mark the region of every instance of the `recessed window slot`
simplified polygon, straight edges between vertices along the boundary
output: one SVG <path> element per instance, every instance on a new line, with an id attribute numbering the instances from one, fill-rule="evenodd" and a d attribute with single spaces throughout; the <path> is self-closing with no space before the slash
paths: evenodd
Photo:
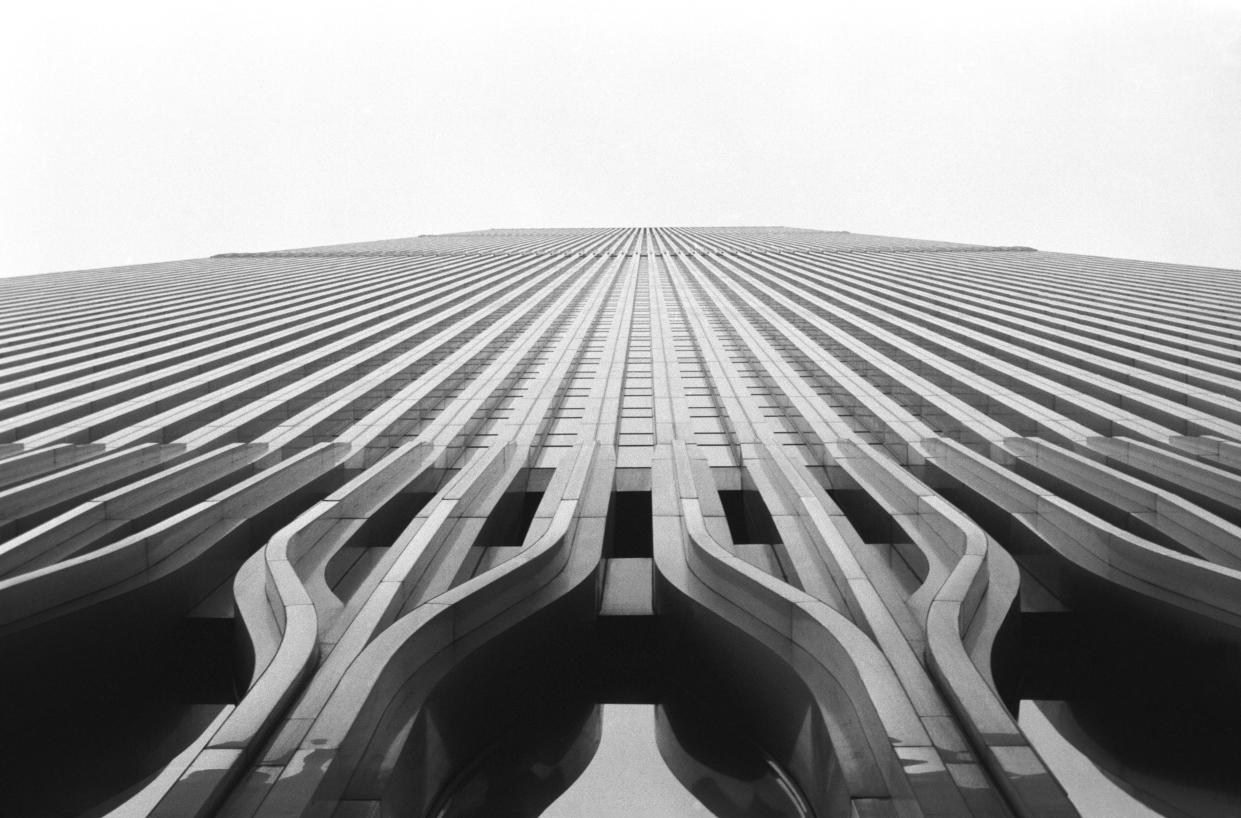
<path id="1" fill-rule="evenodd" d="M 873 546 L 907 594 L 912 594 L 920 586 L 927 576 L 929 565 L 925 556 L 901 526 L 869 493 L 861 489 L 831 489 L 828 494 L 846 516 L 859 537 L 865 544 Z"/>
<path id="2" fill-rule="evenodd" d="M 503 495 L 494 508 L 475 543 L 476 547 L 489 548 L 521 547 L 527 536 L 544 493 L 540 491 L 508 491 Z"/>
<path id="3" fill-rule="evenodd" d="M 722 490 L 718 492 L 728 524 L 730 533 L 735 544 L 773 544 L 781 542 L 777 528 L 760 492 L 753 490 Z"/>
<path id="4" fill-rule="evenodd" d="M 610 558 L 649 558 L 653 556 L 653 519 L 651 491 L 615 491 L 612 496 L 607 518 L 604 546 L 604 556 Z"/>

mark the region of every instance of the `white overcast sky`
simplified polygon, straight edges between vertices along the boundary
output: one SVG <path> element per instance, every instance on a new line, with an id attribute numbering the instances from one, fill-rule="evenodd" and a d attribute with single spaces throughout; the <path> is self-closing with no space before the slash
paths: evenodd
<path id="1" fill-rule="evenodd" d="M 1188 0 L 1052 3 L 587 3 L 66 3 L 43 0 L 7 9 L 0 41 L 0 276 L 503 226 L 775 224 L 985 243 L 1241 268 L 1241 0 Z"/>

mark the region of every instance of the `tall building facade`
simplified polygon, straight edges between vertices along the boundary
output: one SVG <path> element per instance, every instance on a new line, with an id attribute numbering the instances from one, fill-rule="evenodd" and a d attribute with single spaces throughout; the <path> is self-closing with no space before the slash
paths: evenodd
<path id="1" fill-rule="evenodd" d="M 627 751 L 604 756 L 621 713 L 637 706 L 671 785 L 715 815 L 914 816 L 1237 815 L 1241 804 L 1241 273 L 1037 251 L 785 228 L 488 230 L 0 281 L 0 816 L 437 816 L 554 814 L 588 778 L 601 792 L 674 799 Z"/>

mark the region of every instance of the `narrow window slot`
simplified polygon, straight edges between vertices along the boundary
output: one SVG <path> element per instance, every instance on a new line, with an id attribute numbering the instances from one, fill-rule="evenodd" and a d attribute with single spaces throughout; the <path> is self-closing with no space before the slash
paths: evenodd
<path id="1" fill-rule="evenodd" d="M 862 541 L 869 544 L 888 544 L 896 542 L 908 542 L 909 538 L 904 531 L 881 506 L 866 491 L 859 489 L 830 489 L 827 493 L 846 516 Z"/>
<path id="2" fill-rule="evenodd" d="M 389 547 L 435 495 L 431 492 L 403 492 L 395 497 L 376 512 L 371 515 L 355 536 L 354 544 L 366 547 Z"/>
<path id="3" fill-rule="evenodd" d="M 611 558 L 649 558 L 653 556 L 653 521 L 651 491 L 615 491 L 612 496 L 607 518 L 604 549 L 604 556 Z"/>
<path id="4" fill-rule="evenodd" d="M 382 558 L 386 551 L 434 497 L 434 491 L 401 492 L 371 515 L 346 544 L 331 557 L 325 569 L 325 582 L 342 601 L 348 601 L 372 569 Z"/>
<path id="5" fill-rule="evenodd" d="M 747 489 L 748 490 L 722 490 L 718 492 L 733 541 L 736 545 L 747 544 L 773 544 L 781 542 L 776 525 L 759 491 Z"/>
<path id="6" fill-rule="evenodd" d="M 907 593 L 912 594 L 924 582 L 930 567 L 926 557 L 901 526 L 869 493 L 860 489 L 832 489 L 827 492 L 848 519 L 851 525 L 864 543 L 875 547 Z"/>
<path id="7" fill-rule="evenodd" d="M 543 491 L 519 491 L 506 491 L 497 503 L 488 519 L 475 543 L 476 547 L 489 548 L 521 547 L 529 531 L 540 503 L 543 497 Z"/>

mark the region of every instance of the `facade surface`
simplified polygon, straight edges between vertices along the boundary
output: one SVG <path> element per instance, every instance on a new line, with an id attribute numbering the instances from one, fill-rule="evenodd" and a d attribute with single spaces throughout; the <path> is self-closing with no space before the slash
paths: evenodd
<path id="1" fill-rule="evenodd" d="M 907 816 L 1241 815 L 1241 273 L 1033 251 L 783 228 L 491 230 L 0 281 L 0 815 L 268 816 L 537 815 L 589 766 L 609 703 L 654 704 L 660 753 L 675 777 L 717 815 Z"/>

